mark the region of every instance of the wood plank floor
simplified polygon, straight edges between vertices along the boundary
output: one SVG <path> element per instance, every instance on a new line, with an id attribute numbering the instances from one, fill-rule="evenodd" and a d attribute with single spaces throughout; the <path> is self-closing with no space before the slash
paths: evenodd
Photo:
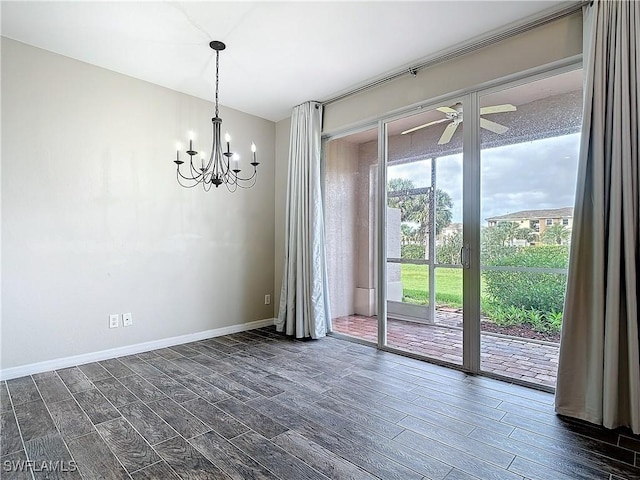
<path id="1" fill-rule="evenodd" d="M 334 338 L 302 342 L 285 338 L 266 328 L 11 380 L 0 383 L 1 479 L 271 479 L 291 480 L 308 479 L 487 480 L 640 479 L 640 438 L 623 431 L 610 431 L 555 416 L 550 394 L 452 370 Z"/>

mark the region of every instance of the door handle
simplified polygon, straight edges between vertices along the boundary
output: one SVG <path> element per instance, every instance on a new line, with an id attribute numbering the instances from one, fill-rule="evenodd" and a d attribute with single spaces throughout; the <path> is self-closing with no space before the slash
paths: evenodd
<path id="1" fill-rule="evenodd" d="M 463 266 L 464 268 L 469 269 L 470 267 L 470 249 L 468 244 L 461 247 L 460 252 L 460 262 Z"/>

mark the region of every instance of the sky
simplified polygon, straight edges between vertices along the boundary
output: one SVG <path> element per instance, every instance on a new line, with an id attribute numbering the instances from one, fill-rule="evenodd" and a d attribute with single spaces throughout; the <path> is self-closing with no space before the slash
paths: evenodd
<path id="1" fill-rule="evenodd" d="M 486 218 L 523 210 L 557 208 L 573 206 L 574 203 L 580 133 L 481 150 L 481 211 L 482 225 L 487 225 Z M 449 194 L 453 202 L 452 214 L 454 222 L 462 222 L 462 153 L 439 158 L 436 162 L 436 186 Z M 412 163 L 392 166 L 388 169 L 388 179 L 396 178 L 411 179 L 416 187 L 430 186 L 431 163 L 429 159 Z"/>

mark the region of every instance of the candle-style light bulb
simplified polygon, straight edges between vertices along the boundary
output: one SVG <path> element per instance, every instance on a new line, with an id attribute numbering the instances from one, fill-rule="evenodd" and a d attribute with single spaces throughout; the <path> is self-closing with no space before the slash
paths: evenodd
<path id="1" fill-rule="evenodd" d="M 255 143 L 252 142 L 251 146 L 251 150 L 253 158 L 253 161 L 255 164 L 256 160 L 256 147 Z"/>
<path id="2" fill-rule="evenodd" d="M 230 142 L 231 138 L 228 132 L 226 132 L 225 135 L 225 140 L 227 149 L 227 153 L 230 153 Z"/>
<path id="3" fill-rule="evenodd" d="M 239 164 L 239 160 L 240 158 L 238 154 L 236 152 L 232 157 L 232 162 L 231 166 L 233 171 L 237 173 L 240 171 Z"/>
<path id="4" fill-rule="evenodd" d="M 193 140 L 195 139 L 195 135 L 194 131 L 191 130 L 188 132 L 188 136 L 189 140 Z"/>

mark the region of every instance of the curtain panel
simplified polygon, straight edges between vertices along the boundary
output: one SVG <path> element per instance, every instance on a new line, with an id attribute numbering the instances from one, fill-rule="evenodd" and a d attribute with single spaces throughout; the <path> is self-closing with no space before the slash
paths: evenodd
<path id="1" fill-rule="evenodd" d="M 638 100 L 640 57 L 640 3 L 615 0 L 611 1 L 596 1 L 584 10 L 584 49 L 585 83 L 584 114 L 576 196 L 575 212 L 556 390 L 556 412 L 612 428 L 627 426 L 636 434 L 640 434 L 640 370 L 638 312 L 640 251 L 639 242 L 640 186 Z"/>
<path id="2" fill-rule="evenodd" d="M 276 321 L 276 330 L 300 338 L 310 337 L 314 339 L 321 338 L 331 331 L 331 318 L 329 304 L 325 249 L 324 218 L 321 183 L 321 141 L 322 105 L 315 102 L 308 102 L 294 108 L 292 113 L 288 170 L 288 180 L 285 225 L 285 261 L 278 317 Z"/>

